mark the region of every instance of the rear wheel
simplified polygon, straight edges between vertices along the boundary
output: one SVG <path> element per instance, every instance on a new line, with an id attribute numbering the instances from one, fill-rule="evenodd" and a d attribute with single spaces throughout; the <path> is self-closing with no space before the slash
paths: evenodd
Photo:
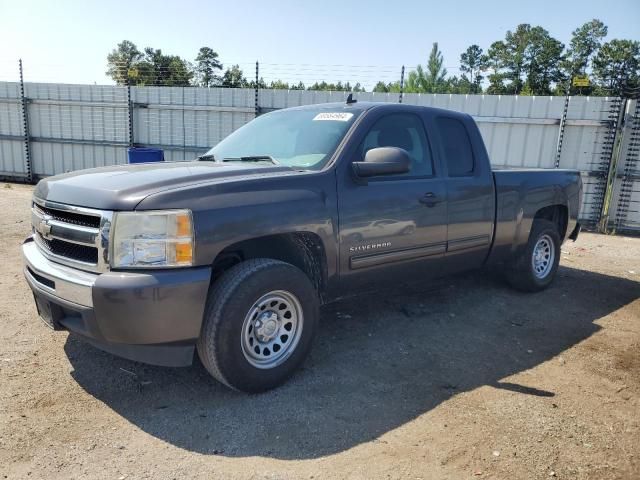
<path id="1" fill-rule="evenodd" d="M 555 276 L 559 263 L 561 242 L 557 227 L 554 223 L 543 219 L 536 219 L 533 223 L 528 242 L 526 247 L 506 269 L 507 279 L 512 286 L 523 291 L 533 292 L 543 290 L 551 284 Z"/>
<path id="2" fill-rule="evenodd" d="M 209 373 L 221 382 L 234 389 L 247 392 L 258 392 L 273 388 L 288 379 L 303 361 L 310 349 L 318 318 L 318 296 L 308 277 L 301 271 L 292 265 L 272 259 L 253 259 L 236 265 L 223 274 L 210 291 L 202 330 L 197 346 L 199 357 Z"/>

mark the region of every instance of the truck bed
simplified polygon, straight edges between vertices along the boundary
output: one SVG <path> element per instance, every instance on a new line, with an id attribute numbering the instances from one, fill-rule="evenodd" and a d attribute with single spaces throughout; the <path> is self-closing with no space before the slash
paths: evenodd
<path id="1" fill-rule="evenodd" d="M 555 205 L 567 206 L 565 231 L 561 233 L 565 240 L 576 226 L 576 219 L 581 206 L 581 179 L 579 171 L 564 169 L 514 168 L 516 169 L 493 169 L 496 195 L 496 217 L 493 246 L 488 263 L 500 263 L 526 244 L 535 214 L 542 208 Z"/>

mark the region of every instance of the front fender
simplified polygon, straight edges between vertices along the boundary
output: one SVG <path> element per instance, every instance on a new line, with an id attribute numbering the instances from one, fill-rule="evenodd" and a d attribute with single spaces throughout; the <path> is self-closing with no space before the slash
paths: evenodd
<path id="1" fill-rule="evenodd" d="M 318 235 L 325 247 L 329 275 L 335 272 L 337 261 L 337 236 L 338 226 L 335 177 L 333 171 L 324 172 L 302 173 L 298 176 L 288 176 L 204 185 L 158 193 L 148 197 L 140 203 L 137 210 L 176 208 L 187 208 L 193 211 L 195 238 L 195 265 L 200 266 L 211 265 L 219 253 L 230 245 L 243 241 L 276 234 L 306 232 Z"/>

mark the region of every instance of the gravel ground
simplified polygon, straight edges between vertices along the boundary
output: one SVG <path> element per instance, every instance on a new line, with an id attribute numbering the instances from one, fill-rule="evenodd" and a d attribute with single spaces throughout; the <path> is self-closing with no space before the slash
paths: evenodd
<path id="1" fill-rule="evenodd" d="M 386 295 L 370 295 L 324 307 L 319 335 L 306 365 L 287 385 L 266 394 L 249 396 L 232 392 L 210 379 L 200 365 L 179 369 L 153 367 L 118 359 L 59 332 L 51 332 L 40 321 L 21 271 L 20 245 L 29 230 L 29 186 L 0 184 L 0 475 L 4 478 L 103 478 L 107 479 L 240 478 L 264 479 L 375 478 L 515 478 L 640 479 L 640 239 L 582 233 L 578 242 L 565 245 L 558 277 L 551 288 L 539 294 L 520 294 L 509 289 L 496 276 L 472 274 Z"/>

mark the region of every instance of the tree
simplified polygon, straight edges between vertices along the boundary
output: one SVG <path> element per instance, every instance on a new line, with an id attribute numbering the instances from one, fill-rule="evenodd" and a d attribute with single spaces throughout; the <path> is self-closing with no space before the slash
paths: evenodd
<path id="1" fill-rule="evenodd" d="M 247 81 L 246 85 L 243 86 L 246 88 L 254 88 L 264 89 L 269 88 L 265 81 L 262 77 L 260 77 L 257 83 L 257 85 L 255 79 L 250 81 Z"/>
<path id="2" fill-rule="evenodd" d="M 538 26 L 533 27 L 528 24 L 521 24 L 513 31 L 507 31 L 504 41 L 493 42 L 488 52 L 487 65 L 493 72 L 489 76 L 490 83 L 488 93 L 498 93 L 519 94 L 527 85 L 527 92 L 536 95 L 548 94 L 552 92 L 552 87 L 563 79 L 562 72 L 560 68 L 563 57 L 564 45 L 549 35 L 548 31 Z"/>
<path id="3" fill-rule="evenodd" d="M 532 28 L 529 32 L 528 39 L 528 43 L 524 53 L 524 66 L 526 70 L 526 80 L 525 85 L 533 95 L 548 95 L 552 93 L 552 84 L 562 83 L 565 78 L 562 72 L 561 65 L 563 61 L 563 56 L 564 44 L 549 35 L 549 32 L 541 27 L 537 26 Z"/>
<path id="4" fill-rule="evenodd" d="M 492 94 L 505 94 L 509 91 L 504 82 L 507 76 L 503 71 L 503 68 L 506 63 L 507 54 L 507 45 L 502 41 L 495 41 L 490 47 L 487 56 L 487 68 L 492 71 L 488 77 L 489 81 L 489 85 L 487 89 L 487 93 Z"/>
<path id="5" fill-rule="evenodd" d="M 192 65 L 187 61 L 178 56 L 169 56 L 168 71 L 163 79 L 164 83 L 162 84 L 169 86 L 191 86 L 194 75 L 194 70 Z"/>
<path id="6" fill-rule="evenodd" d="M 349 81 L 344 84 L 340 81 L 336 83 L 328 83 L 325 81 L 320 82 L 316 82 L 312 85 L 308 87 L 308 90 L 327 91 L 337 91 L 360 92 L 364 92 L 365 90 L 360 83 L 357 83 L 352 87 Z"/>
<path id="7" fill-rule="evenodd" d="M 493 43 L 490 48 L 488 54 L 488 60 L 494 72 L 490 79 L 491 83 L 490 88 L 491 93 L 508 93 L 517 94 L 521 91 L 524 84 L 522 76 L 525 69 L 525 53 L 529 43 L 531 28 L 530 24 L 521 24 L 516 27 L 515 31 L 508 30 L 503 41 L 498 41 Z M 510 82 L 505 85 L 504 80 Z"/>
<path id="8" fill-rule="evenodd" d="M 225 71 L 222 80 L 222 87 L 241 88 L 246 88 L 248 85 L 248 80 L 244 77 L 243 72 L 239 67 L 239 65 L 234 65 Z"/>
<path id="9" fill-rule="evenodd" d="M 161 50 L 148 47 L 144 49 L 144 58 L 133 67 L 136 71 L 135 73 L 136 85 L 189 86 L 193 77 L 193 70 L 187 61 L 178 56 L 168 55 L 164 55 Z"/>
<path id="10" fill-rule="evenodd" d="M 602 45 L 593 61 L 593 71 L 596 78 L 604 92 L 610 95 L 624 95 L 628 89 L 634 89 L 640 87 L 640 42 L 636 41 L 615 39 Z"/>
<path id="11" fill-rule="evenodd" d="M 372 91 L 378 93 L 385 93 L 389 92 L 389 86 L 382 81 L 378 81 L 374 87 L 373 87 Z"/>
<path id="12" fill-rule="evenodd" d="M 482 91 L 481 83 L 483 79 L 481 72 L 486 70 L 488 58 L 483 54 L 483 50 L 479 46 L 474 44 L 468 47 L 460 56 L 460 70 L 466 74 L 468 74 L 468 77 L 464 76 L 462 77 L 470 83 L 470 93 L 481 93 Z"/>
<path id="13" fill-rule="evenodd" d="M 132 74 L 131 69 L 135 64 L 141 60 L 143 56 L 134 43 L 128 40 L 123 40 L 107 57 L 107 70 L 106 74 L 112 78 L 118 85 L 126 85 L 131 79 Z"/>
<path id="14" fill-rule="evenodd" d="M 271 82 L 269 86 L 270 89 L 284 89 L 289 90 L 290 88 L 289 84 L 278 79 L 279 80 L 271 81 Z"/>
<path id="15" fill-rule="evenodd" d="M 564 65 L 565 70 L 569 78 L 582 74 L 586 74 L 592 58 L 596 54 L 608 32 L 608 29 L 603 22 L 597 19 L 593 19 L 572 32 L 572 37 Z"/>
<path id="16" fill-rule="evenodd" d="M 404 84 L 404 92 L 409 93 L 422 93 L 428 91 L 426 76 L 423 68 L 420 64 L 416 66 L 416 70 L 410 71 Z"/>
<path id="17" fill-rule="evenodd" d="M 449 77 L 446 81 L 446 93 L 459 94 L 466 94 L 481 93 L 481 87 L 471 83 L 469 79 L 466 75 L 463 75 L 459 78 L 456 76 Z"/>
<path id="18" fill-rule="evenodd" d="M 446 80 L 447 70 L 443 66 L 444 60 L 436 41 L 432 47 L 427 64 L 426 69 L 421 65 L 417 65 L 416 69 L 409 72 L 406 80 L 404 84 L 404 92 L 409 93 L 445 93 L 447 90 L 447 84 Z"/>
<path id="19" fill-rule="evenodd" d="M 195 72 L 198 86 L 209 87 L 217 85 L 221 82 L 221 78 L 216 73 L 217 71 L 221 71 L 223 67 L 222 63 L 218 60 L 219 54 L 209 47 L 201 47 L 195 59 Z"/>
<path id="20" fill-rule="evenodd" d="M 426 92 L 443 93 L 446 91 L 446 82 L 447 70 L 443 67 L 444 61 L 443 56 L 438 47 L 438 43 L 434 41 L 428 60 L 425 81 Z"/>
<path id="21" fill-rule="evenodd" d="M 373 92 L 380 93 L 389 93 L 391 92 L 396 93 L 400 93 L 400 81 L 386 83 L 382 81 L 378 81 L 372 90 Z M 406 92 L 406 88 L 404 91 Z"/>
<path id="22" fill-rule="evenodd" d="M 128 84 L 139 85 L 190 86 L 193 76 L 193 70 L 191 64 L 177 55 L 164 55 L 161 50 L 148 47 L 144 49 L 144 53 L 139 51 L 135 44 L 125 39 L 107 57 L 108 74 L 119 86 Z"/>

